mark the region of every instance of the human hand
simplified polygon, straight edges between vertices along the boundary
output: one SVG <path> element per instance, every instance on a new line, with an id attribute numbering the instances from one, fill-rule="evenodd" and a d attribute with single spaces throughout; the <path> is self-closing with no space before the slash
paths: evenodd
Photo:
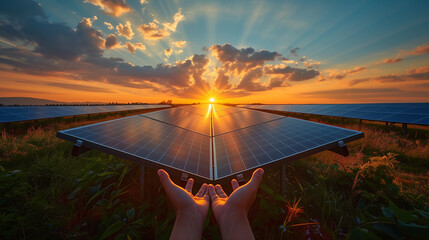
<path id="1" fill-rule="evenodd" d="M 188 180 L 184 189 L 172 182 L 167 172 L 160 168 L 157 173 L 159 175 L 160 181 L 166 193 L 167 197 L 173 206 L 176 213 L 176 219 L 170 239 L 201 239 L 203 227 L 203 224 L 208 212 L 210 202 L 210 198 L 207 189 L 207 183 L 203 184 L 195 196 L 192 193 L 192 188 L 195 181 L 191 178 Z"/>
<path id="2" fill-rule="evenodd" d="M 264 171 L 261 167 L 254 171 L 254 172 L 250 181 L 241 187 L 235 178 L 231 182 L 233 191 L 229 197 L 225 193 L 220 185 L 213 186 L 212 184 L 208 185 L 208 190 L 211 200 L 212 207 L 214 215 L 220 227 L 222 239 L 254 239 L 247 216 L 249 209 L 256 197 L 257 191 L 263 176 Z"/>

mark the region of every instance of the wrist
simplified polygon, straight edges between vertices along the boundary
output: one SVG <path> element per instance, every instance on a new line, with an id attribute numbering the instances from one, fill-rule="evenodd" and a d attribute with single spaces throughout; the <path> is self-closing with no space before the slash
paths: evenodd
<path id="1" fill-rule="evenodd" d="M 201 217 L 193 213 L 185 212 L 177 212 L 176 217 L 174 225 L 172 234 L 170 239 L 201 239 L 202 234 L 203 230 L 204 219 L 202 220 L 201 221 Z"/>
<path id="2" fill-rule="evenodd" d="M 249 224 L 247 216 L 247 212 L 243 211 L 230 211 L 225 213 L 220 217 L 220 218 L 218 222 L 219 226 L 222 231 L 222 236 L 225 231 L 225 233 L 230 232 L 235 230 L 233 229 L 239 228 L 244 225 L 249 225 Z"/>

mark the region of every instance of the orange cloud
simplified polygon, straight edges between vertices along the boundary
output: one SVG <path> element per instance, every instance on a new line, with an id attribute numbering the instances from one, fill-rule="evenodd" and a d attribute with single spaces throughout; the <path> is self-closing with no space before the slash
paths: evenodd
<path id="1" fill-rule="evenodd" d="M 386 59 L 382 60 L 383 63 L 389 64 L 401 62 L 403 59 L 404 58 L 398 57 L 394 58 Z"/>
<path id="2" fill-rule="evenodd" d="M 360 72 L 368 70 L 367 69 L 367 68 L 363 66 L 359 66 L 352 69 L 346 70 L 344 70 L 341 72 L 337 70 L 328 70 L 329 74 L 329 78 L 331 79 L 335 79 L 339 80 L 342 79 L 351 74 L 355 74 Z"/>
<path id="3" fill-rule="evenodd" d="M 104 13 L 117 17 L 118 17 L 125 13 L 129 12 L 131 9 L 125 0 L 84 0 L 85 3 L 90 3 L 96 6 L 100 7 L 101 11 L 102 9 Z"/>
<path id="4" fill-rule="evenodd" d="M 182 48 L 186 46 L 187 42 L 188 41 L 174 41 L 176 42 L 172 42 L 172 43 L 175 47 Z"/>
<path id="5" fill-rule="evenodd" d="M 116 26 L 117 31 L 119 36 L 123 36 L 127 38 L 129 41 L 134 35 L 134 33 L 131 27 L 131 23 L 128 21 L 127 20 L 125 25 L 124 25 L 120 23 Z"/>
<path id="6" fill-rule="evenodd" d="M 424 44 L 426 45 L 418 46 L 417 45 L 416 49 L 408 52 L 405 52 L 404 55 L 420 55 L 429 53 L 429 44 Z"/>
<path id="7" fill-rule="evenodd" d="M 141 43 L 131 44 L 133 43 L 127 42 L 126 42 L 125 46 L 128 50 L 130 53 L 135 54 L 136 50 L 139 49 L 142 51 L 146 49 L 145 45 L 144 45 Z"/>
<path id="8" fill-rule="evenodd" d="M 178 23 L 184 20 L 185 18 L 183 14 L 182 16 L 181 9 L 179 8 L 178 12 L 175 14 L 173 18 L 175 20 L 171 23 L 163 23 L 163 26 L 172 32 L 175 32 L 177 27 Z"/>
<path id="9" fill-rule="evenodd" d="M 161 39 L 167 36 L 169 36 L 169 32 L 164 29 L 163 29 L 159 27 L 161 26 L 157 25 L 157 21 L 154 21 L 148 24 L 143 24 L 138 27 L 138 29 L 142 34 L 144 38 L 149 39 L 155 40 L 157 39 Z"/>
<path id="10" fill-rule="evenodd" d="M 110 36 L 109 34 L 105 40 L 105 45 L 106 49 L 112 49 L 121 47 L 120 43 L 119 42 L 114 34 L 110 34 Z"/>

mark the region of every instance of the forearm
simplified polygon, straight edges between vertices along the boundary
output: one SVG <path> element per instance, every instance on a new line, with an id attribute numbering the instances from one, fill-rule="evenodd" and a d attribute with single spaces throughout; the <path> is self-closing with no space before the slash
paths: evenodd
<path id="1" fill-rule="evenodd" d="M 178 213 L 176 217 L 174 225 L 170 238 L 172 240 L 178 240 L 185 239 L 194 240 L 201 239 L 202 235 L 203 227 L 203 220 L 200 219 L 194 215 L 190 214 L 182 213 Z"/>
<path id="2" fill-rule="evenodd" d="M 240 213 L 232 213 L 225 216 L 224 217 L 223 222 L 219 223 L 221 231 L 222 239 L 224 240 L 247 239 L 254 239 L 254 236 L 252 231 L 250 227 L 250 224 L 247 217 L 247 213 L 243 212 L 238 212 Z"/>

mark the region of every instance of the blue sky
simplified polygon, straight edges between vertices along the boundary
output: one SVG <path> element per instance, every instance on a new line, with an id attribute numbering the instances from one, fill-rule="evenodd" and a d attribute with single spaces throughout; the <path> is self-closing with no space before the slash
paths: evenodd
<path id="1" fill-rule="evenodd" d="M 131 101 L 135 99 L 150 101 L 166 98 L 172 98 L 178 101 L 193 101 L 213 96 L 222 101 L 242 102 L 309 103 L 318 102 L 403 102 L 428 101 L 429 57 L 429 32 L 428 1 L 225 1 L 209 0 L 205 1 L 99 0 L 70 1 L 38 0 L 35 7 L 31 0 L 3 1 L 6 10 L 0 11 L 0 51 L 0 71 L 4 72 L 5 87 L 1 91 L 11 96 L 28 95 L 60 100 L 61 96 L 55 94 L 55 89 L 63 91 L 62 97 L 71 101 L 85 85 L 102 89 L 91 94 L 85 90 L 85 100 L 98 100 L 109 97 L 121 101 Z M 56 39 L 54 24 L 62 24 L 76 31 L 77 44 L 67 48 L 67 44 L 52 42 L 57 48 L 49 49 L 49 44 L 43 47 L 44 38 Z M 34 73 L 10 58 L 22 59 L 26 53 L 33 58 L 40 57 L 50 63 L 45 72 Z M 37 25 L 38 32 L 27 31 L 25 27 L 31 23 L 13 23 L 20 14 L 28 15 Z M 28 89 L 32 86 L 51 86 L 44 93 L 32 93 Z M 66 58 L 60 54 L 74 49 L 86 49 L 71 55 Z M 23 34 L 10 35 L 5 28 L 10 26 Z M 353 89 L 360 94 L 336 94 L 345 89 Z M 45 17 L 33 16 L 36 8 L 44 13 Z M 89 31 L 77 31 L 79 23 Z M 43 26 L 51 29 L 49 34 L 43 34 Z M 17 48 L 24 48 L 26 52 L 17 53 Z M 56 71 L 55 66 L 69 66 Z M 49 80 L 40 80 L 39 76 L 47 76 Z M 108 37 L 115 45 L 108 45 Z M 379 89 L 378 95 L 373 93 L 373 89 Z M 26 64 L 32 64 L 29 56 Z M 70 84 L 77 85 L 72 90 Z"/>

